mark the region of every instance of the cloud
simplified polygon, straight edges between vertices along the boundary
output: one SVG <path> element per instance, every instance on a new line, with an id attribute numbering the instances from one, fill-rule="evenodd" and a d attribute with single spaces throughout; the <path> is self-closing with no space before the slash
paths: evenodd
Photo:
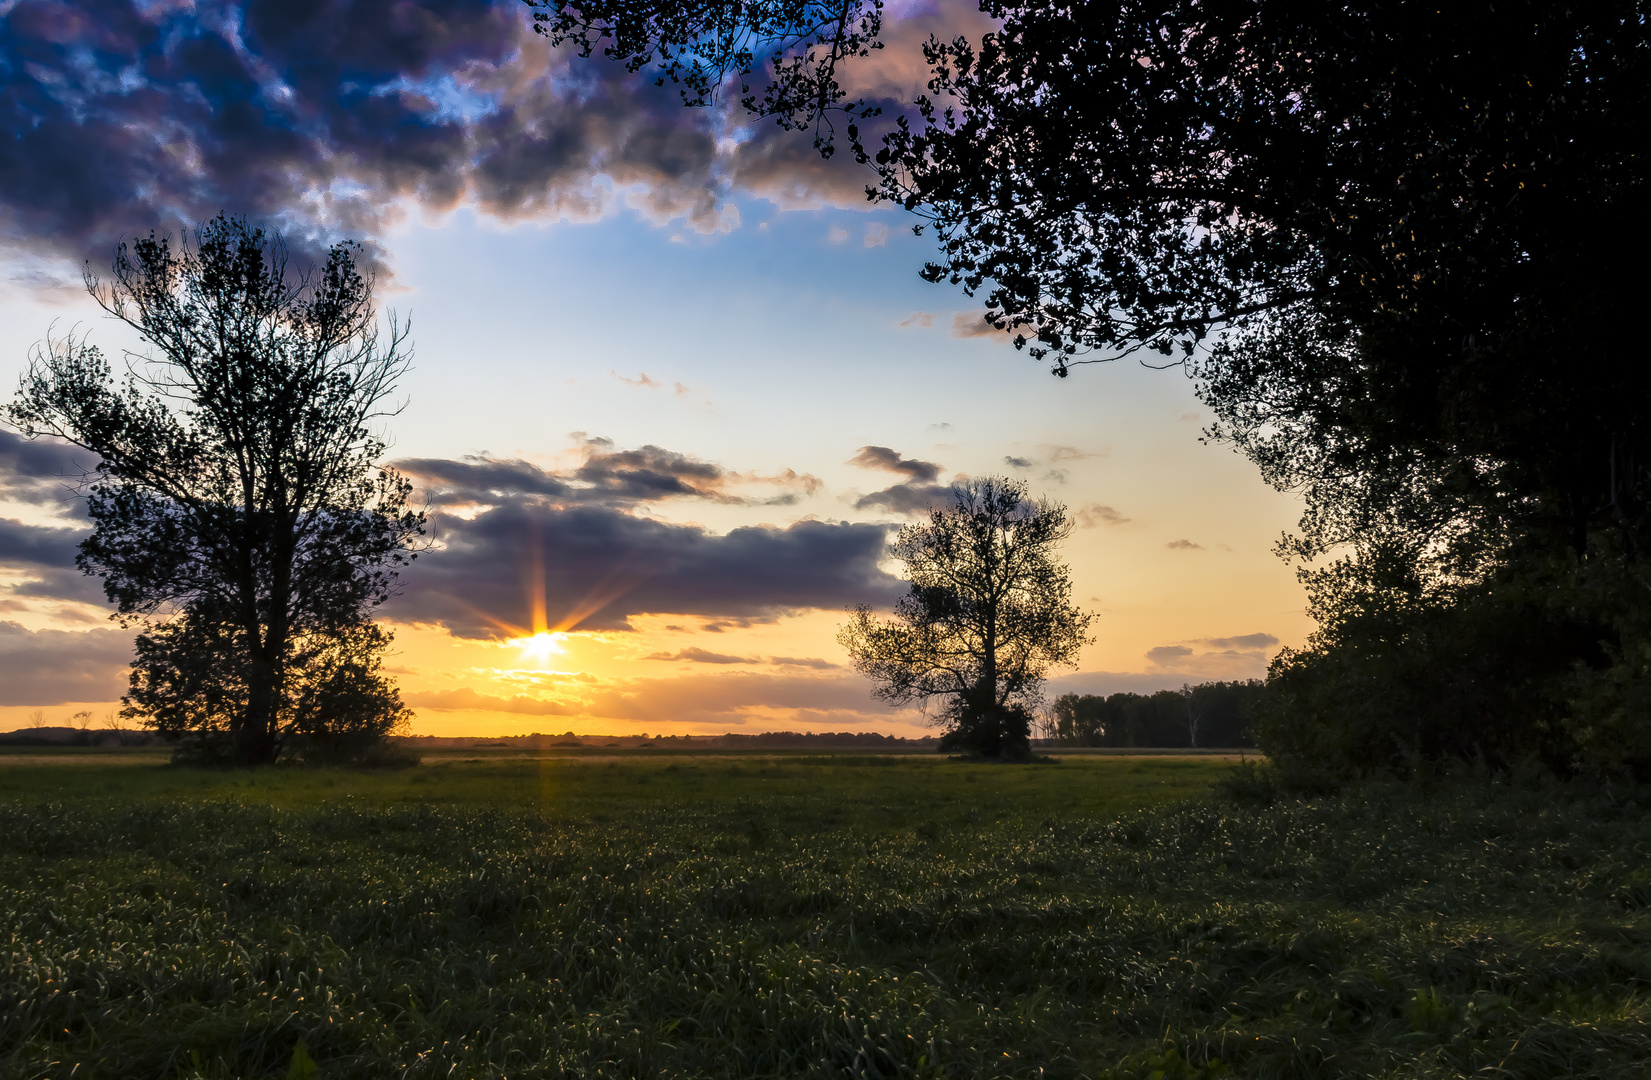
<path id="1" fill-rule="evenodd" d="M 1127 523 L 1131 520 L 1110 506 L 1091 502 L 1078 510 L 1073 518 L 1080 528 L 1092 528 L 1104 525 L 1115 526 Z"/>
<path id="2" fill-rule="evenodd" d="M 76 496 L 72 485 L 88 475 L 98 459 L 57 439 L 25 440 L 11 432 L 0 430 L 0 499 L 47 512 L 46 522 L 0 517 L 0 566 L 22 580 L 8 589 L 6 598 L 0 601 L 0 610 L 30 610 L 33 606 L 19 598 L 102 605 L 105 599 L 100 582 L 83 574 L 74 564 L 79 543 L 88 533 L 85 502 Z"/>
<path id="3" fill-rule="evenodd" d="M 13 432 L 0 429 L 0 501 L 11 501 L 62 509 L 83 518 L 86 504 L 75 494 L 75 486 L 82 480 L 93 476 L 99 460 L 97 456 L 58 439 L 45 437 L 29 440 Z"/>
<path id="4" fill-rule="evenodd" d="M 685 674 L 673 677 L 638 679 L 616 687 L 596 689 L 586 706 L 592 716 L 653 724 L 685 722 L 743 724 L 747 715 L 761 715 L 766 710 L 815 710 L 854 714 L 863 722 L 886 720 L 892 710 L 873 701 L 870 682 L 856 675 L 821 676 L 777 673 L 728 671 L 711 674 Z"/>
<path id="5" fill-rule="evenodd" d="M 644 659 L 664 661 L 684 661 L 714 664 L 741 664 L 760 663 L 759 658 L 716 653 L 695 647 L 681 649 L 676 653 L 658 652 L 648 655 Z"/>
<path id="6" fill-rule="evenodd" d="M 818 669 L 835 669 L 842 665 L 819 658 L 801 658 L 778 656 L 769 657 L 769 662 L 777 666 L 785 666 L 804 667 Z"/>
<path id="7" fill-rule="evenodd" d="M 1262 632 L 1230 637 L 1203 639 L 1201 643 L 1212 648 L 1227 650 L 1248 650 L 1267 649 L 1279 644 L 1279 639 L 1274 635 Z"/>
<path id="8" fill-rule="evenodd" d="M 519 695 L 508 698 L 483 694 L 468 688 L 405 693 L 401 696 L 407 705 L 416 709 L 428 709 L 441 711 L 464 710 L 479 710 L 531 715 L 578 715 L 584 710 L 566 703 Z"/>
<path id="9" fill-rule="evenodd" d="M 1204 550 L 1203 546 L 1187 539 L 1180 539 L 1164 544 L 1165 548 L 1171 550 Z"/>
<path id="10" fill-rule="evenodd" d="M 1194 650 L 1189 647 L 1180 645 L 1168 645 L 1152 648 L 1145 654 L 1147 659 L 1153 664 L 1159 666 L 1175 665 L 1193 654 Z"/>
<path id="11" fill-rule="evenodd" d="M 438 512 L 431 521 L 440 547 L 424 555 L 402 578 L 403 592 L 386 605 L 385 614 L 396 621 L 438 623 L 460 637 L 509 637 L 534 624 L 534 606 L 541 602 L 548 625 L 568 629 L 628 629 L 630 616 L 644 613 L 693 615 L 709 619 L 763 618 L 794 610 L 885 603 L 898 594 L 900 583 L 878 567 L 887 540 L 884 526 L 802 520 L 787 528 L 743 527 L 718 536 L 702 528 L 635 516 L 616 506 L 568 504 L 527 495 L 503 498 L 469 518 Z"/>
<path id="12" fill-rule="evenodd" d="M 896 451 L 886 447 L 870 445 L 861 447 L 847 463 L 864 468 L 888 471 L 908 476 L 914 480 L 929 482 L 935 480 L 941 473 L 942 467 L 936 463 L 904 458 Z"/>
<path id="13" fill-rule="evenodd" d="M 909 483 L 896 485 L 858 498 L 854 503 L 855 509 L 882 509 L 901 514 L 917 514 L 924 513 L 937 506 L 948 504 L 953 496 L 950 486 Z"/>
<path id="14" fill-rule="evenodd" d="M 649 376 L 644 372 L 639 372 L 638 377 L 634 379 L 621 375 L 611 368 L 607 372 L 621 382 L 631 387 L 655 389 L 661 385 L 658 381 Z M 678 383 L 677 387 L 681 388 L 683 384 Z M 679 393 L 684 392 L 680 388 Z"/>
<path id="15" fill-rule="evenodd" d="M 1020 470 L 1030 469 L 1037 464 L 1034 460 L 1022 457 L 1014 456 L 1005 456 L 1004 463 L 1013 468 Z"/>
<path id="16" fill-rule="evenodd" d="M 828 231 L 827 238 L 828 242 L 835 244 L 843 243 L 847 239 L 849 234 L 847 229 L 837 225 L 832 225 Z"/>
<path id="17" fill-rule="evenodd" d="M 1055 444 L 1046 444 L 1043 448 L 1048 455 L 1049 461 L 1056 464 L 1064 462 L 1086 460 L 1105 456 L 1104 452 L 1086 451 L 1070 446 Z"/>
<path id="18" fill-rule="evenodd" d="M 487 0 L 346 0 L 156 3 L 145 0 L 7 0 L 0 13 L 0 240 L 19 254 L 105 262 L 114 242 L 152 227 L 172 230 L 230 208 L 282 227 L 295 248 L 311 250 L 340 235 L 375 238 L 412 209 L 441 214 L 464 204 L 501 219 L 593 220 L 623 205 L 651 222 L 678 222 L 705 234 L 737 228 L 736 190 L 790 206 L 865 208 L 863 172 L 844 154 L 822 161 L 806 135 L 748 122 L 738 110 L 685 110 L 676 91 L 608 62 L 578 61 L 535 36 L 519 8 Z M 919 44 L 927 33 L 979 14 L 949 10 L 886 16 L 886 39 L 895 44 L 855 74 L 856 86 L 886 108 L 867 131 L 892 122 L 922 82 Z"/>
<path id="19" fill-rule="evenodd" d="M 111 629 L 98 629 L 85 631 L 29 630 L 16 622 L 0 621 L 0 670 L 6 674 L 0 681 L 0 706 L 50 706 L 73 702 L 103 702 L 118 699 L 127 687 L 127 672 L 133 653 L 133 634 Z"/>
<path id="20" fill-rule="evenodd" d="M 932 312 L 918 311 L 896 325 L 902 328 L 927 328 L 932 327 L 935 316 Z M 940 425 L 949 429 L 949 425 Z"/>
<path id="21" fill-rule="evenodd" d="M 1007 340 L 1014 335 L 998 329 L 986 321 L 982 313 L 977 311 L 960 312 L 953 314 L 950 325 L 950 336 L 954 338 L 997 338 Z"/>
<path id="22" fill-rule="evenodd" d="M 1178 644 L 1163 645 L 1148 650 L 1145 656 L 1153 668 L 1178 673 L 1196 681 L 1217 679 L 1254 678 L 1264 676 L 1268 651 L 1279 644 L 1279 639 L 1271 633 L 1258 632 L 1242 635 L 1194 639 Z"/>
<path id="23" fill-rule="evenodd" d="M 410 458 L 391 463 L 417 483 L 421 495 L 436 507 L 489 505 L 526 496 L 539 496 L 565 503 L 592 503 L 613 506 L 643 503 L 674 497 L 697 498 L 734 505 L 788 505 L 821 489 L 819 478 L 788 469 L 772 475 L 729 472 L 720 466 L 652 445 L 630 450 L 616 450 L 612 440 L 575 433 L 582 461 L 569 472 L 555 474 L 526 461 L 479 456 L 458 459 Z M 728 489 L 751 485 L 777 486 L 782 490 L 777 496 L 744 496 Z"/>
<path id="24" fill-rule="evenodd" d="M 886 245 L 889 234 L 889 229 L 887 225 L 881 222 L 871 222 L 866 225 L 863 236 L 863 246 L 867 248 L 882 247 Z"/>

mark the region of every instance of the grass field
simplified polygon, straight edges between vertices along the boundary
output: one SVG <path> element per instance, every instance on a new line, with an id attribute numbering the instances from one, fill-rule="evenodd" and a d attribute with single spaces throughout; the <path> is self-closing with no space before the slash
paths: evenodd
<path id="1" fill-rule="evenodd" d="M 1650 1071 L 1651 817 L 1629 795 L 1469 782 L 1426 790 L 1374 786 L 1334 798 L 1265 807 L 1213 799 L 1207 788 L 1233 766 L 1218 758 L 1073 756 L 1054 766 L 986 766 L 916 756 L 595 754 L 549 758 L 454 754 L 399 773 L 183 771 L 140 753 L 8 756 L 0 767 L 0 1073 L 9 1077 L 1043 1076 L 1047 1077 L 1634 1076 Z"/>

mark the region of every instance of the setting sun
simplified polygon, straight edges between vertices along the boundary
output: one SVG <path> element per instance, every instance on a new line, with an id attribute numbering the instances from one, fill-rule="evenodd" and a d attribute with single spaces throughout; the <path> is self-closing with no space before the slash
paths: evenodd
<path id="1" fill-rule="evenodd" d="M 542 666 L 548 663 L 551 656 L 565 653 L 563 644 L 567 635 L 560 632 L 549 632 L 543 631 L 527 637 L 516 639 L 510 643 L 519 649 L 525 659 L 530 660 Z"/>

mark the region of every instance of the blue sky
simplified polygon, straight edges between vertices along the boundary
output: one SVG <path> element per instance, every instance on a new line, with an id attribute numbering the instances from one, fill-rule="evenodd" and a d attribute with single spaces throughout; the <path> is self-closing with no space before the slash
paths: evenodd
<path id="1" fill-rule="evenodd" d="M 883 447 L 939 479 L 1007 472 L 1070 506 L 1082 524 L 1067 547 L 1080 601 L 1099 613 L 1096 643 L 1054 689 L 1144 689 L 1262 673 L 1268 655 L 1306 635 L 1300 588 L 1269 548 L 1300 511 L 1227 448 L 1197 441 L 1206 417 L 1183 373 L 1115 363 L 1059 380 L 997 335 L 977 333 L 979 305 L 953 286 L 924 284 L 916 273 L 934 249 L 901 210 L 866 207 L 851 163 L 821 169 L 806 140 L 686 111 L 607 68 L 583 68 L 536 43 L 510 4 L 319 4 L 302 34 L 255 4 L 234 33 L 222 30 L 231 8 L 105 4 L 101 24 L 75 5 L 0 3 L 0 49 L 14 149 L 1 154 L 0 375 L 10 384 L 48 328 L 78 326 L 110 351 L 127 342 L 77 292 L 81 260 L 104 265 L 117 238 L 230 210 L 284 227 L 300 255 L 340 236 L 363 239 L 379 262 L 381 304 L 413 319 L 416 359 L 389 452 L 433 491 L 448 476 L 442 524 L 453 545 L 414 565 L 405 602 L 392 603 L 402 683 L 425 731 L 875 729 L 914 734 L 922 717 L 873 703 L 833 640 L 855 588 L 884 599 L 892 566 L 872 567 L 861 530 L 911 520 L 888 500 L 861 502 L 916 475 L 866 467 L 862 447 Z M 35 672 L 0 699 L 0 728 L 113 707 L 129 642 L 41 556 L 16 554 L 51 525 L 75 526 L 73 503 L 43 500 L 41 467 L 1 448 L 0 519 L 0 664 Z M 437 588 L 500 597 L 532 558 L 508 530 L 483 528 L 519 511 L 577 547 L 574 524 L 647 539 L 658 566 L 725 566 L 738 541 L 776 561 L 726 583 L 726 606 L 643 574 L 607 623 L 535 653 L 431 600 Z M 555 502 L 558 478 L 602 475 L 643 453 L 686 487 L 664 496 L 616 495 L 599 507 Z M 359 39 L 314 28 L 371 26 L 375 19 L 405 32 L 367 62 L 350 60 Z M 479 497 L 450 476 L 463 464 L 511 464 L 516 479 Z M 867 83 L 894 95 L 917 68 L 908 48 Z M 891 40 L 971 17 L 916 7 Z M 80 173 L 48 186 L 43 158 Z M 576 564 L 571 550 L 537 552 L 551 566 Z"/>

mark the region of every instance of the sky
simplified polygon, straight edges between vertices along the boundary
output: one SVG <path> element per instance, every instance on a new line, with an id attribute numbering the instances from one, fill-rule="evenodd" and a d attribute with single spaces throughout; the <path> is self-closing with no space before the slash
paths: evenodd
<path id="1" fill-rule="evenodd" d="M 936 248 L 911 214 L 865 200 L 870 174 L 841 155 L 823 163 L 805 133 L 787 133 L 726 108 L 684 110 L 671 89 L 548 49 L 516 3 L 312 0 L 224 5 L 166 0 L 0 1 L 0 392 L 9 393 L 42 340 L 74 332 L 116 357 L 139 344 L 86 298 L 82 269 L 105 270 L 119 241 L 236 212 L 280 231 L 298 260 L 354 238 L 375 270 L 380 311 L 411 320 L 415 357 L 386 430 L 389 463 L 411 477 L 430 512 L 431 542 L 381 612 L 397 636 L 390 664 L 421 734 L 678 734 L 778 730 L 929 734 L 922 711 L 877 703 L 835 639 L 852 604 L 890 605 L 904 587 L 884 545 L 963 477 L 1011 475 L 1068 507 L 1077 526 L 1064 548 L 1078 603 L 1098 616 L 1077 668 L 1052 672 L 1048 693 L 1142 691 L 1263 674 L 1269 658 L 1309 633 L 1301 586 L 1271 549 L 1301 514 L 1297 497 L 1270 489 L 1232 448 L 1199 440 L 1210 420 L 1185 373 L 1123 362 L 1082 367 L 1062 381 L 982 321 L 982 301 L 917 276 Z M 88 465 L 84 452 L 0 430 L 0 730 L 118 709 L 133 636 L 110 621 L 99 583 L 73 568 L 74 546 L 89 527 L 72 482 Z M 921 40 L 989 29 L 968 5 L 890 4 L 886 49 L 850 74 L 851 88 L 895 113 L 922 87 Z"/>

